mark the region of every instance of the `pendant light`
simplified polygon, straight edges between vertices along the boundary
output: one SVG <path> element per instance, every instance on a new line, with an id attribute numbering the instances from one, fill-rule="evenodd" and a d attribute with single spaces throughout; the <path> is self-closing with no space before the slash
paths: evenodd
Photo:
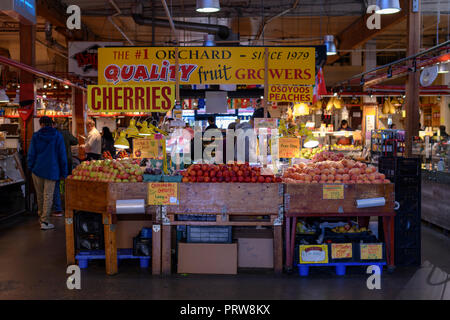
<path id="1" fill-rule="evenodd" d="M 220 5 L 219 0 L 197 0 L 196 5 L 196 10 L 197 12 L 206 13 L 212 13 L 220 11 Z"/>
<path id="2" fill-rule="evenodd" d="M 128 149 L 130 146 L 128 140 L 126 139 L 126 135 L 125 131 L 121 131 L 119 136 L 117 140 L 115 141 L 114 146 L 115 147 L 119 149 Z"/>
<path id="3" fill-rule="evenodd" d="M 328 56 L 337 54 L 337 51 L 336 46 L 334 42 L 334 36 L 332 35 L 325 35 L 324 38 L 324 44 L 326 47 L 327 54 Z"/>
<path id="4" fill-rule="evenodd" d="M 401 11 L 401 6 L 400 8 L 399 0 L 377 0 L 376 2 L 376 6 L 380 8 L 380 10 L 376 10 L 376 14 L 393 14 L 398 12 Z"/>
<path id="5" fill-rule="evenodd" d="M 214 46 L 216 45 L 215 40 L 215 36 L 212 34 L 208 34 L 204 36 L 204 41 L 203 46 L 207 47 L 210 46 Z"/>
<path id="6" fill-rule="evenodd" d="M 20 99 L 19 90 L 16 90 L 16 95 L 12 103 L 16 105 L 18 105 L 20 101 Z"/>
<path id="7" fill-rule="evenodd" d="M 448 69 L 447 68 L 446 64 L 442 63 L 440 63 L 438 69 L 438 73 L 442 74 L 449 73 Z"/>
<path id="8" fill-rule="evenodd" d="M 152 129 L 148 127 L 148 125 L 147 121 L 144 121 L 141 125 L 141 129 L 139 131 L 139 135 L 142 136 L 149 136 L 153 134 L 154 134 L 153 130 L 150 130 Z"/>
<path id="9" fill-rule="evenodd" d="M 6 93 L 4 89 L 0 89 L 0 103 L 9 103 L 10 101 L 10 100 Z"/>
<path id="10" fill-rule="evenodd" d="M 307 104 L 305 103 L 298 103 L 300 104 L 295 104 L 294 107 L 293 115 L 294 117 L 308 115 L 309 113 L 309 108 Z"/>
<path id="11" fill-rule="evenodd" d="M 303 145 L 306 148 L 314 148 L 318 146 L 319 145 L 319 141 L 315 138 L 311 136 L 305 140 L 305 141 Z"/>
<path id="12" fill-rule="evenodd" d="M 136 126 L 135 121 L 136 120 L 132 119 L 130 120 L 130 124 L 126 130 L 125 130 L 128 137 L 138 136 L 139 135 L 139 131 Z"/>

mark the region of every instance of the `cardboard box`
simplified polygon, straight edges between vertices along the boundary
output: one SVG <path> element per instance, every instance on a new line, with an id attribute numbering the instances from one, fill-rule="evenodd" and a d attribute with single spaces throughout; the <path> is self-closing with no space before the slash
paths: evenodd
<path id="1" fill-rule="evenodd" d="M 237 274 L 237 243 L 227 244 L 197 243 L 178 243 L 178 273 L 205 274 Z"/>
<path id="2" fill-rule="evenodd" d="M 257 238 L 238 238 L 238 268 L 274 268 L 273 262 L 274 258 L 273 253 L 273 239 Z"/>
<path id="3" fill-rule="evenodd" d="M 120 249 L 133 248 L 133 237 L 138 235 L 142 228 L 151 228 L 153 224 L 150 220 L 145 221 L 141 220 L 140 221 L 136 220 L 118 220 L 116 227 L 117 228 L 116 235 L 116 240 L 117 248 Z"/>

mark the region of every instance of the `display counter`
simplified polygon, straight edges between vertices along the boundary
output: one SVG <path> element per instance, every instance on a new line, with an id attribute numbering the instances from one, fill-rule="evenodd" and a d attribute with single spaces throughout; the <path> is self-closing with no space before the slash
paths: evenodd
<path id="1" fill-rule="evenodd" d="M 422 220 L 433 224 L 447 231 L 450 230 L 450 171 L 436 171 L 422 170 L 422 196 L 421 200 L 422 214 Z"/>

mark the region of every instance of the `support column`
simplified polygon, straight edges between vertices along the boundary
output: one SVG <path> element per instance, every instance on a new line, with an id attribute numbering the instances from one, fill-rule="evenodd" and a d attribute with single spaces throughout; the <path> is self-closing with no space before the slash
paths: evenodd
<path id="1" fill-rule="evenodd" d="M 82 136 L 86 137 L 87 136 L 85 124 L 85 112 L 86 99 L 85 92 L 79 89 L 73 88 L 72 92 L 74 104 L 72 112 L 72 117 L 73 121 L 72 124 L 73 128 L 73 133 L 78 139 L 79 145 L 83 145 L 85 143 L 85 139 Z M 79 148 L 79 158 L 84 160 L 85 156 L 84 149 Z"/>
<path id="2" fill-rule="evenodd" d="M 419 111 L 419 82 L 420 72 L 409 72 L 406 84 L 406 127 L 405 125 L 406 132 L 406 148 L 405 152 L 407 158 L 412 156 L 412 142 L 414 136 L 418 136 L 419 130 L 419 122 L 420 118 Z M 419 52 L 420 48 L 420 34 L 421 27 L 420 10 L 421 12 L 420 1 L 418 1 L 418 8 L 417 12 L 413 12 L 412 0 L 410 1 L 407 9 L 408 11 L 407 20 L 408 42 L 407 56 L 413 55 Z M 409 67 L 413 67 L 413 61 L 412 60 Z"/>
<path id="3" fill-rule="evenodd" d="M 20 62 L 33 67 L 35 66 L 35 47 L 36 29 L 34 25 L 28 25 L 20 24 L 19 35 L 20 33 Z M 20 72 L 20 101 L 31 100 L 35 100 L 35 96 L 34 75 L 22 70 Z M 28 151 L 33 133 L 33 117 L 31 116 L 26 122 L 20 121 L 20 125 L 24 151 L 25 156 Z M 33 116 L 36 114 L 34 109 Z M 32 108 L 35 108 L 34 104 Z"/>

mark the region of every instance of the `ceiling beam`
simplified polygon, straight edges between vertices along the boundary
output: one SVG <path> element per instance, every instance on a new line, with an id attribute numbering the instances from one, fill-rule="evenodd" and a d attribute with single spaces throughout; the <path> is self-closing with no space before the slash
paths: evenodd
<path id="1" fill-rule="evenodd" d="M 398 14 L 381 15 L 381 29 L 373 29 L 371 30 L 367 28 L 367 19 L 372 15 L 366 14 L 358 19 L 336 36 L 338 43 L 338 49 L 347 50 L 353 49 L 361 46 L 371 39 L 387 30 L 389 28 L 407 19 L 408 11 L 408 0 L 400 0 L 402 9 Z M 336 55 L 334 56 L 328 57 L 327 61 L 328 65 L 333 63 L 340 59 L 340 55 Z"/>

